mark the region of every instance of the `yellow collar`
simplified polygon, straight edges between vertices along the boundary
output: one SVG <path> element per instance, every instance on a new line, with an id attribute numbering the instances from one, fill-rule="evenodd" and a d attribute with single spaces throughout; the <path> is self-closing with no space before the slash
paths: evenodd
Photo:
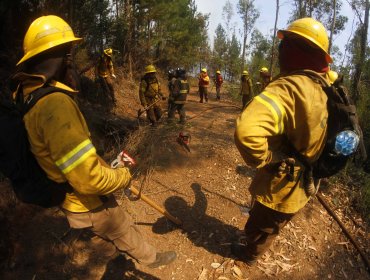
<path id="1" fill-rule="evenodd" d="M 32 81 L 24 83 L 23 84 L 23 90 L 24 100 L 26 100 L 30 93 L 41 87 L 45 85 L 45 81 L 43 76 L 41 75 L 32 75 L 34 76 L 32 80 Z M 48 85 L 65 90 L 71 93 L 71 94 L 75 94 L 79 92 L 75 90 L 60 82 L 53 80 L 48 83 Z"/>
<path id="2" fill-rule="evenodd" d="M 51 86 L 62 89 L 68 91 L 72 93 L 78 93 L 78 91 L 74 90 L 68 86 L 60 82 L 53 80 L 48 84 Z"/>

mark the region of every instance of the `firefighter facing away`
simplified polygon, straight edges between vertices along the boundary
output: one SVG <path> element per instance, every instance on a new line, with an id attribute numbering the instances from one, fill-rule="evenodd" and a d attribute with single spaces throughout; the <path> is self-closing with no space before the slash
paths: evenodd
<path id="1" fill-rule="evenodd" d="M 214 81 L 214 82 L 216 86 L 216 99 L 219 100 L 220 100 L 220 95 L 221 87 L 223 83 L 223 78 L 220 71 L 218 70 L 216 71 L 216 75 Z"/>
<path id="2" fill-rule="evenodd" d="M 106 48 L 103 52 L 98 61 L 97 68 L 96 70 L 99 78 L 99 81 L 102 87 L 108 95 L 110 99 L 113 104 L 116 104 L 116 99 L 114 94 L 114 90 L 113 83 L 111 78 L 112 76 L 115 80 L 116 79 L 116 75 L 114 73 L 114 68 L 113 64 L 112 57 L 113 52 L 111 48 Z"/>
<path id="3" fill-rule="evenodd" d="M 240 94 L 242 97 L 242 108 L 244 109 L 247 103 L 252 99 L 253 95 L 252 85 L 252 81 L 247 70 L 244 70 L 241 77 L 241 87 Z"/>
<path id="4" fill-rule="evenodd" d="M 180 123 L 185 125 L 186 119 L 185 105 L 188 93 L 190 88 L 186 76 L 186 70 L 182 68 L 178 68 L 176 71 L 176 75 L 177 79 L 173 83 L 170 89 L 171 89 L 169 99 L 170 104 L 168 114 L 168 119 L 170 122 L 174 119 L 176 111 L 177 111 L 180 117 Z"/>
<path id="5" fill-rule="evenodd" d="M 210 82 L 209 76 L 208 76 L 206 68 L 202 68 L 201 72 L 198 79 L 199 79 L 199 84 L 198 82 L 199 87 L 200 103 L 203 103 L 203 100 L 205 100 L 205 102 L 208 102 L 208 89 Z"/>
<path id="6" fill-rule="evenodd" d="M 295 71 L 306 69 L 314 71 L 329 81 L 327 77 L 328 65 L 333 60 L 328 53 L 328 38 L 324 26 L 319 22 L 311 18 L 302 18 L 291 23 L 286 30 L 279 30 L 277 34 L 281 40 L 279 46 L 279 62 L 281 71 L 279 77 L 267 85 L 265 89 L 250 102 L 237 120 L 235 135 L 235 143 L 244 160 L 249 165 L 258 169 L 249 189 L 254 201 L 249 218 L 244 228 L 246 243 L 234 243 L 231 247 L 232 253 L 240 260 L 247 264 L 251 265 L 268 249 L 279 232 L 311 198 L 305 189 L 307 186 L 302 179 L 304 170 L 304 165 L 292 156 L 292 150 L 298 151 L 311 163 L 317 160 L 325 143 L 328 112 L 326 107 L 327 97 L 320 84 L 304 74 L 299 74 Z"/>
<path id="7" fill-rule="evenodd" d="M 159 103 L 160 99 L 165 100 L 166 98 L 162 95 L 160 84 L 156 76 L 156 69 L 154 65 L 149 65 L 145 67 L 145 71 L 144 75 L 141 79 L 139 90 L 139 95 L 140 101 L 142 106 L 147 109 L 147 117 L 150 122 L 152 126 L 156 126 L 162 115 L 162 110 Z"/>
<path id="8" fill-rule="evenodd" d="M 38 18 L 31 24 L 24 38 L 24 55 L 18 63 L 21 67 L 20 71 L 12 78 L 18 85 L 16 94 L 23 94 L 26 103 L 33 91 L 41 87 L 55 86 L 55 92 L 43 97 L 23 116 L 30 144 L 30 148 L 38 162 L 49 178 L 59 183 L 67 181 L 73 189 L 72 193 L 67 193 L 65 200 L 60 206 L 65 214 L 71 227 L 79 229 L 84 228 L 90 229 L 95 235 L 95 241 L 106 248 L 99 253 L 108 257 L 118 252 L 128 254 L 139 262 L 153 268 L 170 263 L 176 258 L 176 253 L 172 251 L 161 253 L 146 241 L 128 214 L 116 202 L 113 193 L 128 186 L 131 179 L 130 170 L 124 166 L 114 169 L 109 168 L 97 154 L 90 137 L 90 133 L 84 118 L 73 99 L 69 96 L 78 93 L 65 83 L 65 57 L 69 55 L 73 43 L 80 41 L 74 34 L 70 26 L 60 17 L 51 15 Z"/>

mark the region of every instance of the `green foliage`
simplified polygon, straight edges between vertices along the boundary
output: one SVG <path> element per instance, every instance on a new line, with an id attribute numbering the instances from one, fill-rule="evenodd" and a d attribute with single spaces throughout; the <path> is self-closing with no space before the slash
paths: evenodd
<path id="1" fill-rule="evenodd" d="M 238 5 L 237 3 L 238 12 L 240 15 L 243 22 L 243 36 L 242 57 L 242 69 L 244 66 L 244 64 L 246 56 L 247 38 L 248 36 L 251 32 L 254 27 L 254 25 L 256 21 L 260 15 L 259 11 L 255 8 L 254 4 L 254 0 L 239 0 Z"/>
<path id="2" fill-rule="evenodd" d="M 291 22 L 297 19 L 305 17 L 313 17 L 319 20 L 323 23 L 327 30 L 331 29 L 333 14 L 333 1 L 331 0 L 312 1 L 294 0 L 293 3 L 293 8 L 289 22 Z M 337 14 L 336 16 L 334 34 L 338 34 L 343 31 L 348 20 L 346 16 L 341 15 L 337 12 L 342 8 L 342 1 L 336 0 L 336 6 Z"/>
<path id="3" fill-rule="evenodd" d="M 242 103 L 241 102 L 240 90 L 240 86 L 239 84 L 231 83 L 225 83 L 224 88 L 225 93 L 235 101 Z"/>
<path id="4" fill-rule="evenodd" d="M 154 63 L 165 68 L 172 65 L 190 67 L 199 60 L 199 50 L 204 48 L 207 44 L 207 40 L 206 25 L 208 17 L 197 12 L 193 1 L 188 0 L 170 1 L 162 1 L 142 0 L 136 7 L 135 16 L 138 20 L 139 28 L 139 38 L 138 42 L 142 51 L 146 58 L 145 63 Z"/>
<path id="5" fill-rule="evenodd" d="M 241 50 L 241 46 L 237 38 L 235 33 L 234 33 L 230 42 L 229 43 L 229 49 L 226 58 L 226 69 L 230 80 L 233 81 L 240 75 L 240 71 L 242 63 L 242 61 L 240 55 Z"/>
<path id="6" fill-rule="evenodd" d="M 239 0 L 238 5 L 237 3 L 238 12 L 240 15 L 243 21 L 244 29 L 244 36 L 245 36 L 251 32 L 257 19 L 260 15 L 260 12 L 255 8 L 254 4 L 254 0 Z"/>
<path id="7" fill-rule="evenodd" d="M 220 23 L 216 28 L 214 40 L 213 55 L 213 67 L 216 69 L 223 69 L 225 66 L 225 61 L 229 46 L 225 30 L 224 29 Z"/>
<path id="8" fill-rule="evenodd" d="M 251 36 L 250 47 L 252 50 L 248 68 L 251 76 L 253 80 L 259 80 L 259 69 L 263 67 L 267 67 L 270 62 L 270 56 L 272 41 L 269 40 L 259 31 L 255 29 Z"/>

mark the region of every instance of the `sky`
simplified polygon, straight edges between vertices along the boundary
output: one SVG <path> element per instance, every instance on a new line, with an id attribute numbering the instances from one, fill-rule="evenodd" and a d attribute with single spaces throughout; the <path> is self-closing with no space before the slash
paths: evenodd
<path id="1" fill-rule="evenodd" d="M 209 14 L 209 20 L 208 33 L 211 45 L 213 48 L 213 39 L 215 35 L 215 30 L 220 22 L 224 28 L 225 26 L 225 22 L 222 16 L 222 13 L 226 0 L 195 0 L 198 11 L 204 14 Z M 257 20 L 255 26 L 263 35 L 272 35 L 275 21 L 276 5 L 276 0 L 255 0 L 255 6 L 260 12 L 260 16 Z M 346 25 L 346 29 L 338 35 L 334 37 L 334 45 L 337 45 L 340 49 L 342 53 L 344 53 L 345 45 L 351 35 L 352 23 L 355 16 L 352 10 L 346 0 L 342 0 L 342 7 L 340 14 L 347 16 L 348 20 Z M 292 8 L 292 1 L 286 0 L 280 0 L 280 9 L 277 27 L 279 29 L 285 28 Z M 239 30 L 242 30 L 242 21 L 237 11 L 237 6 L 238 0 L 230 0 L 234 10 L 234 18 L 230 21 L 235 23 L 237 35 L 241 37 Z"/>

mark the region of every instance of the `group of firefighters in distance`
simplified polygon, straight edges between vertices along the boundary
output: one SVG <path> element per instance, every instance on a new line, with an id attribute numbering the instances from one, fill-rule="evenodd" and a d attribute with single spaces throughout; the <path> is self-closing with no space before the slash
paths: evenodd
<path id="1" fill-rule="evenodd" d="M 140 83 L 139 90 L 139 96 L 140 102 L 146 112 L 147 118 L 152 126 L 156 126 L 163 113 L 159 101 L 166 99 L 161 90 L 161 86 L 156 76 L 157 71 L 154 65 L 149 65 L 145 66 L 145 71 Z M 168 102 L 168 120 L 171 124 L 174 121 L 176 112 L 178 113 L 180 120 L 180 124 L 185 124 L 186 120 L 185 104 L 190 90 L 189 84 L 187 80 L 186 70 L 183 68 L 177 68 L 176 70 L 172 69 L 168 71 L 168 87 L 169 91 Z M 106 48 L 100 58 L 96 68 L 96 72 L 98 76 L 98 80 L 101 86 L 107 93 L 108 97 L 113 104 L 116 105 L 116 100 L 112 80 L 110 77 L 116 79 L 112 59 L 112 48 Z M 248 70 L 242 72 L 240 83 L 240 91 L 239 95 L 242 96 L 242 108 L 245 108 L 246 104 L 253 98 L 253 85 Z M 200 103 L 208 102 L 209 96 L 208 89 L 210 85 L 210 79 L 206 68 L 202 68 L 198 80 Z M 271 80 L 271 76 L 267 67 L 262 67 L 259 71 L 260 80 L 256 84 L 256 90 L 261 93 Z M 223 78 L 220 70 L 217 70 L 213 81 L 216 89 L 216 100 L 220 101 L 221 97 L 221 89 L 223 82 Z"/>

